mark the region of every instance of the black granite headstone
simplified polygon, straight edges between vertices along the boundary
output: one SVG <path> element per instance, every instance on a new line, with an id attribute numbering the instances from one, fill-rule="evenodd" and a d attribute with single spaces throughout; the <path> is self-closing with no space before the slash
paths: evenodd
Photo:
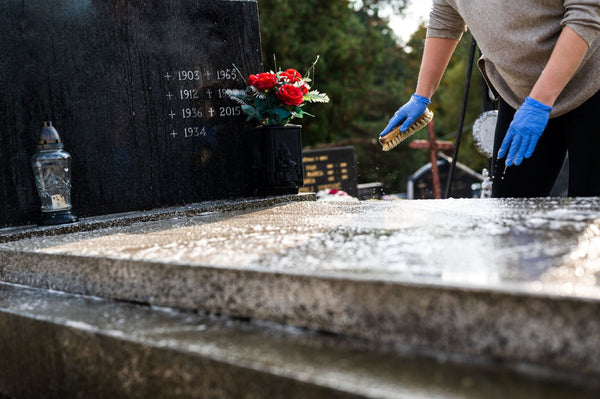
<path id="1" fill-rule="evenodd" d="M 243 88 L 247 76 L 239 77 L 233 63 L 245 74 L 262 72 L 257 1 L 188 0 L 0 0 L 0 124 L 0 202 L 0 227 L 31 222 L 40 210 L 30 163 L 43 120 L 51 120 L 65 143 L 65 148 L 72 156 L 72 204 L 78 217 L 198 202 L 203 200 L 240 197 L 247 194 L 248 167 L 240 156 L 245 119 L 239 107 L 224 95 L 225 88 Z"/>
<path id="2" fill-rule="evenodd" d="M 304 150 L 303 154 L 304 186 L 298 191 L 303 192 L 317 192 L 321 190 L 328 189 L 342 190 L 355 197 L 358 196 L 356 163 L 355 158 L 354 147 L 349 146 L 324 149 Z"/>

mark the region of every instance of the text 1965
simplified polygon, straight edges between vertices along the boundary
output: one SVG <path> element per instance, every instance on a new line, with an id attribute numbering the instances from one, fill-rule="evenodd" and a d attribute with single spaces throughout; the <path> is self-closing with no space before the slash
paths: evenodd
<path id="1" fill-rule="evenodd" d="M 232 69 L 226 68 L 228 69 L 218 70 L 216 73 L 217 79 L 220 80 L 234 80 L 237 78 L 237 74 L 235 70 L 236 69 Z"/>

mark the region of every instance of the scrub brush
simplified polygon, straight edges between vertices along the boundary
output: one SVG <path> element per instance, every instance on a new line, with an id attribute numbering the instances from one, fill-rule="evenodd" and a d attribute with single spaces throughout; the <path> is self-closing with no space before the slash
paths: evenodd
<path id="1" fill-rule="evenodd" d="M 400 132 L 400 125 L 385 135 L 380 137 L 379 140 L 380 143 L 383 147 L 383 151 L 389 151 L 395 147 L 407 138 L 425 126 L 432 121 L 434 115 L 433 112 L 426 108 L 423 114 L 404 132 Z"/>

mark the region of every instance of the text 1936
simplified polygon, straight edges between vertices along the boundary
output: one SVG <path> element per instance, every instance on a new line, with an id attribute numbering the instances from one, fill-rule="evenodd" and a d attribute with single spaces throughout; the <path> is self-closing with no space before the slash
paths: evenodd
<path id="1" fill-rule="evenodd" d="M 182 115 L 183 119 L 194 118 L 201 118 L 203 117 L 203 113 L 201 109 L 195 108 L 183 108 L 182 111 Z"/>

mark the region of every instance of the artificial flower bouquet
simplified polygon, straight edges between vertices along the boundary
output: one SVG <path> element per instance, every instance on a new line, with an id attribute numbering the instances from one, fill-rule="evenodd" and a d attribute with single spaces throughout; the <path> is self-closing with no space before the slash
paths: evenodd
<path id="1" fill-rule="evenodd" d="M 246 90 L 229 89 L 225 92 L 230 98 L 241 104 L 242 111 L 248 116 L 247 121 L 256 120 L 260 125 L 269 126 L 283 126 L 289 123 L 293 118 L 303 118 L 304 115 L 313 116 L 302 109 L 306 102 L 315 102 L 326 103 L 330 101 L 327 95 L 311 89 L 309 85 L 311 68 L 314 72 L 314 67 L 318 59 L 318 57 L 304 77 L 295 69 L 288 69 L 284 71 L 259 73 L 250 75 L 247 82 Z"/>

